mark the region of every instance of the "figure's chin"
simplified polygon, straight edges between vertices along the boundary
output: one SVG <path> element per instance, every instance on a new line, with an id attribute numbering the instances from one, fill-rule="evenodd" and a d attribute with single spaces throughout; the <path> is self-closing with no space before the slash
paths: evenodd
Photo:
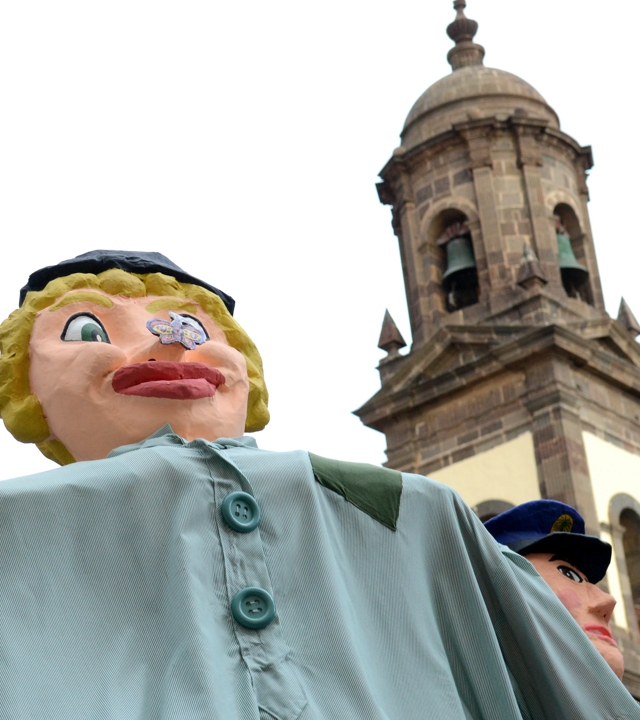
<path id="1" fill-rule="evenodd" d="M 618 678 L 622 679 L 624 671 L 624 659 L 620 651 L 614 646 L 602 639 L 590 637 L 592 643 L 607 663 L 611 668 Z"/>
<path id="2" fill-rule="evenodd" d="M 186 417 L 175 416 L 173 420 L 168 417 L 166 422 L 171 425 L 173 432 L 189 442 L 196 439 L 202 439 L 213 442 L 222 437 L 239 437 L 243 435 L 246 421 L 246 412 L 234 417 L 226 416 L 223 423 L 218 417 L 207 416 L 202 418 L 190 416 Z"/>
<path id="3" fill-rule="evenodd" d="M 145 398 L 121 394 L 118 411 L 110 414 L 110 423 L 101 422 L 98 429 L 90 418 L 80 419 L 73 427 L 73 433 L 65 426 L 62 433 L 52 433 L 52 438 L 61 441 L 77 461 L 103 460 L 115 448 L 142 442 L 166 424 L 170 425 L 174 433 L 189 442 L 199 438 L 213 442 L 222 437 L 238 437 L 243 435 L 246 418 L 246 410 L 235 413 L 217 392 L 215 397 L 195 400 L 179 400 L 154 398 Z"/>

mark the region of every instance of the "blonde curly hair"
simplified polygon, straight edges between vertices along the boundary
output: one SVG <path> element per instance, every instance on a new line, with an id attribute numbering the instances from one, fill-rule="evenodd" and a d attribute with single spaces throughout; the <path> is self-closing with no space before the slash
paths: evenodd
<path id="1" fill-rule="evenodd" d="M 160 273 L 138 274 L 111 268 L 98 274 L 76 273 L 50 281 L 43 290 L 28 293 L 22 306 L 11 314 L 0 326 L 0 415 L 6 427 L 17 440 L 26 443 L 35 443 L 43 454 L 61 465 L 72 463 L 75 459 L 61 442 L 49 439 L 51 434 L 38 399 L 31 392 L 29 380 L 29 346 L 31 333 L 37 313 L 54 304 L 63 295 L 71 290 L 82 289 L 100 290 L 110 295 L 132 297 L 157 296 L 170 296 L 197 302 L 223 331 L 229 344 L 243 354 L 246 360 L 249 382 L 248 409 L 245 430 L 249 432 L 262 430 L 269 421 L 268 392 L 265 384 L 261 357 L 253 342 L 231 315 L 219 297 L 202 286 L 180 282 L 170 276 Z"/>

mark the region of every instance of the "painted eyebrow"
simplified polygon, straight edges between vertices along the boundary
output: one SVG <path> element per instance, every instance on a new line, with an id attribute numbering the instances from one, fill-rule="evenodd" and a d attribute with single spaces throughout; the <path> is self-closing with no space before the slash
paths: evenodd
<path id="1" fill-rule="evenodd" d="M 158 298 L 160 299 L 150 302 L 145 308 L 150 314 L 164 309 L 183 312 L 193 315 L 197 315 L 198 309 L 194 303 L 176 298 L 177 299 L 165 298 Z"/>
<path id="2" fill-rule="evenodd" d="M 113 307 L 113 302 L 108 298 L 100 294 L 88 292 L 79 292 L 67 296 L 63 298 L 50 307 L 48 311 L 53 312 L 61 308 L 74 303 L 83 302 L 88 302 L 108 308 Z"/>

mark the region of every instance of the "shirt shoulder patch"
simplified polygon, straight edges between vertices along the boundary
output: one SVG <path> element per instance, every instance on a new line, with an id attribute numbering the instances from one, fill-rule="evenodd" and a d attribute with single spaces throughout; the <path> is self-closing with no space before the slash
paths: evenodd
<path id="1" fill-rule="evenodd" d="M 326 458 L 308 453 L 316 481 L 325 487 L 343 496 L 346 500 L 371 517 L 392 530 L 396 529 L 403 483 L 401 472 L 369 464 L 340 461 Z"/>

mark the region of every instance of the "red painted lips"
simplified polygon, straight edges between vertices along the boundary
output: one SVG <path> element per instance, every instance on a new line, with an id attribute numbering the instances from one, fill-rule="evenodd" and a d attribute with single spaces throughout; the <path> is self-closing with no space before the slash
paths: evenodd
<path id="1" fill-rule="evenodd" d="M 226 382 L 225 376 L 218 370 L 204 363 L 190 362 L 148 361 L 125 366 L 118 369 L 113 376 L 112 383 L 114 391 L 121 394 L 181 400 L 192 400 L 214 396 L 218 386 Z"/>
<path id="2" fill-rule="evenodd" d="M 585 632 L 590 632 L 599 636 L 603 639 L 607 641 L 617 647 L 617 642 L 613 638 L 608 628 L 603 625 L 594 623 L 587 623 L 584 627 Z"/>

